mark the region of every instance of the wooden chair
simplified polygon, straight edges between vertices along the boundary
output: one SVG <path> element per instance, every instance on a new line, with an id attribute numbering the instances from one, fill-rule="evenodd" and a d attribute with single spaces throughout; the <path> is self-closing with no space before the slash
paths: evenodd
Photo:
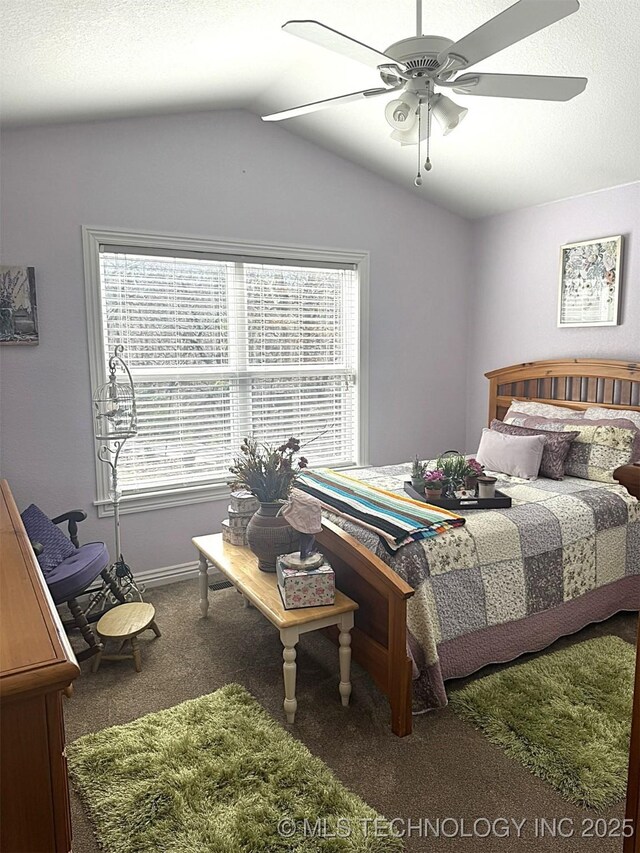
<path id="1" fill-rule="evenodd" d="M 78 537 L 78 524 L 88 518 L 83 510 L 71 510 L 50 520 L 55 525 L 67 522 L 68 536 L 74 548 L 74 552 L 54 566 L 41 567 L 48 588 L 56 605 L 66 604 L 73 618 L 62 622 L 66 630 L 79 629 L 88 647 L 76 655 L 79 662 L 103 651 L 103 645 L 93 632 L 87 614 L 88 608 L 83 608 L 77 599 L 87 592 L 97 578 L 101 577 L 103 585 L 111 594 L 117 603 L 125 603 L 125 597 L 109 572 L 110 560 L 106 545 L 102 542 L 92 542 L 81 546 Z M 45 549 L 39 542 L 32 542 L 36 556 L 40 557 Z M 102 613 L 98 613 L 93 616 L 92 621 L 96 620 Z M 29 534 L 28 518 L 25 525 Z"/>

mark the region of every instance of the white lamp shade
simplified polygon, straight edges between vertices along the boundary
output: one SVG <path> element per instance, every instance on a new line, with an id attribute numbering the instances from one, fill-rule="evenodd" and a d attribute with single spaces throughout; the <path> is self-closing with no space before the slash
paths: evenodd
<path id="1" fill-rule="evenodd" d="M 468 112 L 467 108 L 461 107 L 456 104 L 449 98 L 441 94 L 436 94 L 430 103 L 431 111 L 441 127 L 444 135 L 447 135 L 458 126 Z"/>
<path id="2" fill-rule="evenodd" d="M 385 117 L 389 125 L 396 131 L 405 132 L 412 129 L 416 121 L 416 112 L 419 102 L 418 98 L 413 92 L 408 92 L 403 94 L 402 98 L 393 100 L 388 103 L 385 108 Z"/>
<path id="3" fill-rule="evenodd" d="M 394 130 L 389 136 L 395 141 L 400 142 L 401 146 L 416 145 L 418 141 L 418 129 L 416 125 L 409 130 L 402 131 L 398 130 Z M 421 126 L 421 141 L 424 141 L 427 137 L 428 133 L 427 122 L 425 121 L 423 115 L 423 120 Z"/>

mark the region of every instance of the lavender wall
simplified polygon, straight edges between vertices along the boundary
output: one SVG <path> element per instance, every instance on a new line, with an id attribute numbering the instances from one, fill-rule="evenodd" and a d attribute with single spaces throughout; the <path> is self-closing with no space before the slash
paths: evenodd
<path id="1" fill-rule="evenodd" d="M 481 429 L 487 421 L 488 385 L 484 372 L 515 363 L 557 357 L 598 357 L 640 360 L 640 182 L 627 186 L 479 220 L 473 223 L 473 261 L 467 377 L 468 398 L 466 447 L 470 453 L 477 449 Z M 623 278 L 621 326 L 601 328 L 557 328 L 556 321 L 559 260 L 559 248 L 562 244 L 619 234 L 624 236 Z"/>
<path id="2" fill-rule="evenodd" d="M 96 497 L 80 228 L 81 224 L 258 241 L 370 250 L 370 461 L 378 464 L 406 460 L 416 452 L 426 455 L 464 444 L 465 350 L 451 342 L 465 320 L 471 224 L 425 202 L 414 192 L 406 191 L 243 111 L 195 115 L 138 119 L 8 131 L 2 137 L 1 164 L 2 263 L 36 266 L 41 342 L 37 347 L 2 347 L 2 468 L 21 507 L 34 500 L 51 513 L 78 506 L 90 510 L 83 536 L 111 541 L 112 521 L 98 518 L 91 504 Z M 123 529 L 126 556 L 137 571 L 192 561 L 191 536 L 216 530 L 225 514 L 225 502 L 218 502 L 125 515 Z"/>

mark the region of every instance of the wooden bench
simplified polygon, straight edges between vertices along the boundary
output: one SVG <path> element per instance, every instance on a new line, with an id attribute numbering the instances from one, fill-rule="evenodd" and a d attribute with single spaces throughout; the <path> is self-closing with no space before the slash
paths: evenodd
<path id="1" fill-rule="evenodd" d="M 210 563 L 223 573 L 249 603 L 261 612 L 279 631 L 283 647 L 284 709 L 288 723 L 294 722 L 297 705 L 295 696 L 296 676 L 296 645 L 301 634 L 336 625 L 339 631 L 339 654 L 340 676 L 339 691 L 343 705 L 348 706 L 351 690 L 350 674 L 351 652 L 351 630 L 354 624 L 354 613 L 359 604 L 337 590 L 334 605 L 285 610 L 277 585 L 276 575 L 260 571 L 257 565 L 257 558 L 247 547 L 232 545 L 223 541 L 221 533 L 193 538 L 192 541 L 199 553 L 200 583 L 200 605 L 202 617 L 206 619 L 208 612 L 208 570 Z"/>

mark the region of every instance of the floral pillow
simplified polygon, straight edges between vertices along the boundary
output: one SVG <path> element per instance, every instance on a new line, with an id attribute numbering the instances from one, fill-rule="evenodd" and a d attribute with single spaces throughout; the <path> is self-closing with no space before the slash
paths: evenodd
<path id="1" fill-rule="evenodd" d="M 621 409 L 614 409 L 610 408 L 593 406 L 586 409 L 584 415 L 585 419 L 593 420 L 612 419 L 624 419 L 632 421 L 640 430 L 640 411 Z"/>
<path id="2" fill-rule="evenodd" d="M 563 479 L 565 462 L 571 446 L 572 441 L 578 437 L 579 432 L 561 432 L 530 428 L 521 426 L 511 423 L 504 423 L 499 420 L 493 420 L 490 425 L 490 429 L 502 433 L 514 435 L 542 435 L 546 440 L 542 455 L 539 474 L 544 477 L 557 480 Z"/>
<path id="3" fill-rule="evenodd" d="M 552 418 L 565 417 L 582 418 L 583 414 L 575 410 L 565 407 L 531 401 L 519 401 L 513 400 L 504 419 L 505 421 L 516 412 L 525 414 L 531 416 L 540 416 Z"/>
<path id="4" fill-rule="evenodd" d="M 602 407 L 589 407 L 584 414 L 585 420 L 591 420 L 602 421 L 605 419 L 618 420 L 623 419 L 632 422 L 638 430 L 638 437 L 635 443 L 633 461 L 640 461 L 640 411 L 621 409 L 614 409 Z"/>
<path id="5" fill-rule="evenodd" d="M 599 422 L 582 419 L 554 419 L 531 416 L 515 412 L 508 421 L 510 423 L 529 428 L 561 432 L 578 432 L 578 436 L 572 443 L 565 462 L 565 474 L 584 479 L 611 483 L 616 482 L 612 473 L 619 467 L 630 463 L 634 452 L 634 445 L 638 432 L 631 422 L 620 419 L 615 423 L 609 419 Z"/>

